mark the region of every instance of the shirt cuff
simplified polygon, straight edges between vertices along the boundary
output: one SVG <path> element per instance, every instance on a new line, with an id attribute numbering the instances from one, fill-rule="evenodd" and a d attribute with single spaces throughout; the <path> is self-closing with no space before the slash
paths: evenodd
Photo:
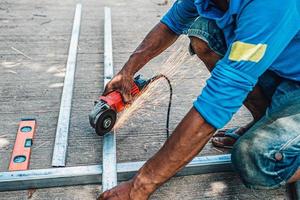
<path id="1" fill-rule="evenodd" d="M 173 23 L 172 20 L 169 19 L 169 17 L 165 16 L 159 21 L 164 24 L 169 28 L 177 35 L 181 35 L 182 33 L 182 31 L 176 28 Z"/>
<path id="2" fill-rule="evenodd" d="M 195 108 L 206 121 L 213 126 L 218 129 L 222 128 L 229 122 L 233 115 L 242 105 L 243 102 L 256 83 L 255 79 L 239 70 L 237 70 L 228 65 L 223 62 L 219 61 L 216 66 L 207 82 L 206 87 L 202 91 L 202 93 L 197 99 L 194 103 Z"/>
<path id="3" fill-rule="evenodd" d="M 210 105 L 211 104 L 200 97 L 198 97 L 198 99 L 193 103 L 194 107 L 204 119 L 204 120 L 215 128 L 218 129 L 223 128 L 226 124 L 226 122 L 224 121 L 220 112 L 218 112 L 220 108 L 214 108 L 214 106 Z"/>

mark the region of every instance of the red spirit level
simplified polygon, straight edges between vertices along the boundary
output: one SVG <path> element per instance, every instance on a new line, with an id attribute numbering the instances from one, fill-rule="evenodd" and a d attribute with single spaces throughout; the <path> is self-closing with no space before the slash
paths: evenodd
<path id="1" fill-rule="evenodd" d="M 33 143 L 33 139 L 36 131 L 36 120 L 34 119 L 22 119 L 20 122 L 17 134 L 15 143 L 12 154 L 11 159 L 9 166 L 9 171 L 27 170 L 29 168 L 29 164 L 31 152 L 31 148 Z"/>

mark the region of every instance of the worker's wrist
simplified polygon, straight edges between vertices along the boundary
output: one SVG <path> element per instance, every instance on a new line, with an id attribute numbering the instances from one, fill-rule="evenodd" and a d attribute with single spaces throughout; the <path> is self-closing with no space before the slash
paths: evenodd
<path id="1" fill-rule="evenodd" d="M 127 65 L 126 64 L 120 72 L 120 74 L 122 74 L 124 76 L 129 77 L 133 77 L 135 73 L 136 72 L 132 69 L 133 68 Z"/>
<path id="2" fill-rule="evenodd" d="M 132 183 L 132 192 L 140 195 L 145 197 L 149 197 L 156 189 L 155 183 L 154 185 L 151 180 L 150 180 L 146 177 L 143 176 L 139 174 L 138 174 L 133 178 Z"/>
<path id="3" fill-rule="evenodd" d="M 122 71 L 127 75 L 134 76 L 136 72 L 140 70 L 148 61 L 150 59 L 149 56 L 147 56 L 148 53 L 143 52 L 145 51 L 135 51 L 130 57 L 124 66 L 121 71 Z"/>

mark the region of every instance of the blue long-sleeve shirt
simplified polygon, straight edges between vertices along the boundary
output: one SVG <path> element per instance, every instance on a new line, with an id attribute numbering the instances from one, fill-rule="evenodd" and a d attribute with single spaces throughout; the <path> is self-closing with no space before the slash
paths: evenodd
<path id="1" fill-rule="evenodd" d="M 190 26 L 195 19 L 199 16 L 215 20 L 218 26 L 223 30 L 228 49 L 226 54 L 216 65 L 201 94 L 194 103 L 194 106 L 206 121 L 216 128 L 221 128 L 231 119 L 233 115 L 241 106 L 247 95 L 253 88 L 257 82 L 258 78 L 268 69 L 273 71 L 282 77 L 300 82 L 300 0 L 230 0 L 229 8 L 225 13 L 218 9 L 211 0 L 177 0 L 161 21 L 177 34 L 183 34 Z"/>

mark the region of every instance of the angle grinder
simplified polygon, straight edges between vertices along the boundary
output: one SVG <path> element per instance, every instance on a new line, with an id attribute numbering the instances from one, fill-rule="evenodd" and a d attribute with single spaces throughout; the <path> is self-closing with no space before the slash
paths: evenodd
<path id="1" fill-rule="evenodd" d="M 117 113 L 121 112 L 126 106 L 126 103 L 123 101 L 121 93 L 117 91 L 113 91 L 105 96 L 100 96 L 98 101 L 96 101 L 93 109 L 89 115 L 89 118 L 90 124 L 95 130 L 98 135 L 102 136 L 109 132 L 114 126 L 116 121 L 117 115 Z M 153 79 L 145 80 L 140 74 L 133 79 L 132 85 L 131 94 L 134 97 L 138 96 L 139 94 Z"/>

